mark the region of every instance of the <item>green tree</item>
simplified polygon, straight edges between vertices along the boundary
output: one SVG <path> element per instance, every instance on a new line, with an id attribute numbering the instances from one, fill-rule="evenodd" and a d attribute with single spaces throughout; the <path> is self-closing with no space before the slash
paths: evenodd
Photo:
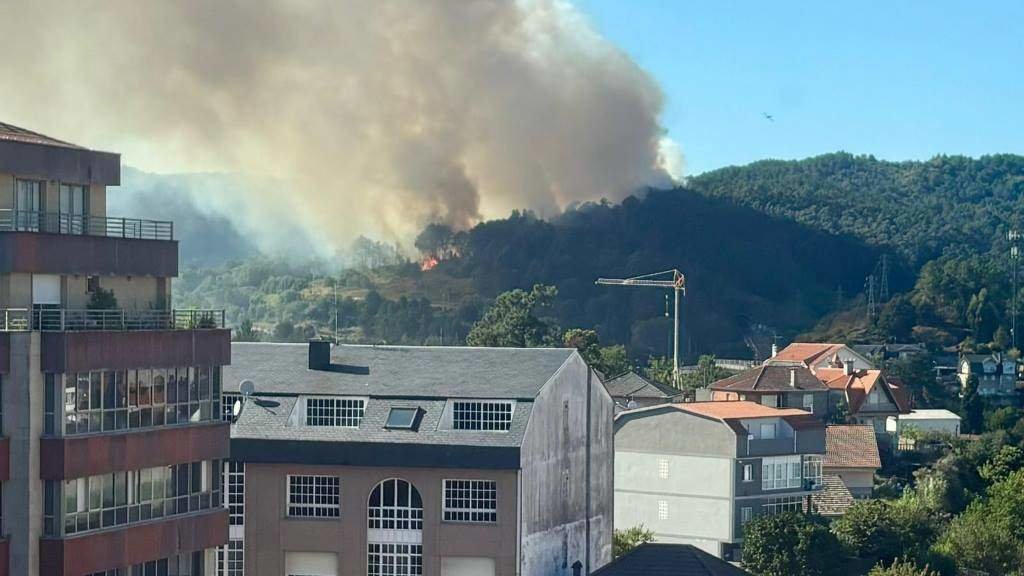
<path id="1" fill-rule="evenodd" d="M 698 360 L 697 367 L 693 372 L 681 375 L 679 387 L 685 390 L 691 390 L 708 387 L 713 383 L 732 375 L 731 371 L 718 367 L 716 363 L 716 359 L 714 355 L 701 355 Z"/>
<path id="2" fill-rule="evenodd" d="M 280 342 L 291 342 L 295 337 L 295 327 L 293 323 L 286 321 L 281 321 L 276 323 L 273 330 L 273 336 L 275 341 Z"/>
<path id="3" fill-rule="evenodd" d="M 963 396 L 961 400 L 961 411 L 964 416 L 964 423 L 967 432 L 978 433 L 982 431 L 985 407 L 985 403 L 978 390 L 979 384 L 977 375 L 971 374 L 968 378 L 963 392 Z"/>
<path id="4" fill-rule="evenodd" d="M 879 315 L 878 326 L 888 337 L 903 340 L 911 337 L 913 328 L 916 322 L 916 310 L 906 295 L 898 295 L 886 303 Z"/>
<path id="5" fill-rule="evenodd" d="M 953 519 L 948 528 L 937 541 L 934 548 L 936 552 L 952 559 L 961 571 L 969 570 L 984 571 L 990 574 L 1013 574 L 1024 565 L 1024 471 L 1017 471 L 990 488 L 987 498 L 973 502 L 964 513 Z"/>
<path id="6" fill-rule="evenodd" d="M 1021 421 L 1022 413 L 1020 409 L 1009 406 L 1005 406 L 992 411 L 985 415 L 985 431 L 992 432 L 1002 430 L 1011 430 Z"/>
<path id="7" fill-rule="evenodd" d="M 839 425 L 848 423 L 850 416 L 848 403 L 845 398 L 841 398 L 836 404 L 833 409 L 829 412 L 828 417 L 829 423 Z"/>
<path id="8" fill-rule="evenodd" d="M 91 295 L 85 307 L 90 310 L 114 310 L 118 308 L 118 302 L 113 291 L 97 286 Z"/>
<path id="9" fill-rule="evenodd" d="M 557 295 L 556 287 L 537 284 L 528 292 L 518 289 L 500 294 L 481 319 L 473 325 L 466 339 L 467 344 L 473 346 L 504 347 L 531 347 L 556 345 L 558 330 L 553 320 L 541 317 L 539 313 L 549 308 Z"/>
<path id="10" fill-rule="evenodd" d="M 941 576 L 941 572 L 930 570 L 928 566 L 920 567 L 915 563 L 908 560 L 894 560 L 890 565 L 886 566 L 881 562 L 872 568 L 867 576 Z"/>
<path id="11" fill-rule="evenodd" d="M 671 358 L 659 356 L 652 356 L 648 359 L 648 363 L 644 371 L 644 376 L 649 380 L 663 384 L 672 387 L 677 387 L 674 377 L 673 362 Z"/>
<path id="12" fill-rule="evenodd" d="M 616 529 L 613 532 L 613 557 L 617 558 L 631 551 L 639 545 L 654 541 L 654 533 L 646 529 L 642 524 L 624 530 Z"/>
<path id="13" fill-rule="evenodd" d="M 256 342 L 260 341 L 260 332 L 254 328 L 253 322 L 246 317 L 234 331 L 234 340 L 238 342 Z"/>
<path id="14" fill-rule="evenodd" d="M 1002 481 L 1006 479 L 1013 473 L 1024 468 L 1024 450 L 1016 446 L 1006 445 L 1001 447 L 996 454 L 979 468 L 979 475 L 988 482 L 994 484 Z"/>
<path id="15" fill-rule="evenodd" d="M 606 377 L 613 377 L 628 371 L 630 367 L 624 346 L 601 346 L 597 332 L 593 330 L 574 328 L 566 331 L 563 336 L 563 346 L 570 348 L 576 348 L 587 363 Z"/>
<path id="16" fill-rule="evenodd" d="M 760 576 L 819 576 L 833 573 L 838 567 L 835 560 L 841 557 L 839 542 L 823 523 L 798 512 L 790 512 L 777 515 L 761 515 L 744 526 L 743 567 Z"/>
<path id="17" fill-rule="evenodd" d="M 831 529 L 848 553 L 856 557 L 878 559 L 884 561 L 890 561 L 899 555 L 903 547 L 899 537 L 893 512 L 888 502 L 881 500 L 858 501 L 848 509 L 846 513 L 832 524 Z"/>

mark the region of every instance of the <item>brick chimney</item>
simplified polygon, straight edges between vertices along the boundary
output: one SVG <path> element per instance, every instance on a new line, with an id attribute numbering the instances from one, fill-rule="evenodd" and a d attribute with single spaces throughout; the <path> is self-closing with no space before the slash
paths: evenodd
<path id="1" fill-rule="evenodd" d="M 844 362 L 843 363 L 844 375 L 851 375 L 855 372 L 854 367 L 854 360 L 851 358 Z"/>

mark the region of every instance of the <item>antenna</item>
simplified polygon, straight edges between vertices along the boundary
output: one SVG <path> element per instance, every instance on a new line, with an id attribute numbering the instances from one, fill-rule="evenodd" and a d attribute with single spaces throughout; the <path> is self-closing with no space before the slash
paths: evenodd
<path id="1" fill-rule="evenodd" d="M 253 395 L 255 391 L 255 385 L 253 381 L 248 379 L 240 381 L 239 387 L 239 391 L 242 396 L 247 399 Z"/>
<path id="2" fill-rule="evenodd" d="M 1008 239 L 1010 243 L 1010 263 L 1012 268 L 1012 272 L 1011 325 L 1011 344 L 1012 348 L 1017 348 L 1016 340 L 1017 334 L 1016 325 L 1017 321 L 1018 287 L 1017 289 L 1018 266 L 1018 261 L 1020 257 L 1019 246 L 1022 237 L 1022 233 L 1015 229 L 1011 229 L 1008 233 Z"/>

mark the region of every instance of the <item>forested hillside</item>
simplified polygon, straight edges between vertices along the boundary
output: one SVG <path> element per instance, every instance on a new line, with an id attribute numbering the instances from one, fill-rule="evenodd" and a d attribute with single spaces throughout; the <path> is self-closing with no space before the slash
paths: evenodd
<path id="1" fill-rule="evenodd" d="M 1009 155 L 986 156 L 978 159 L 941 156 L 925 162 L 882 162 L 871 157 L 837 153 L 796 161 L 768 161 L 714 171 L 690 180 L 689 186 L 704 195 L 722 199 L 775 216 L 789 218 L 820 231 L 851 235 L 892 255 L 893 269 L 890 279 L 894 294 L 903 291 L 883 307 L 876 323 L 867 323 L 864 309 L 853 310 L 825 319 L 810 335 L 821 338 L 876 339 L 885 337 L 912 338 L 935 344 L 950 345 L 965 339 L 968 347 L 985 346 L 1004 349 L 1009 339 L 1011 286 L 1010 247 L 1006 236 L 1011 228 L 1020 229 L 1024 212 L 1024 157 Z"/>
<path id="2" fill-rule="evenodd" d="M 287 263 L 257 258 L 226 266 L 186 270 L 176 290 L 180 304 L 227 307 L 232 322 L 252 321 L 270 337 L 295 339 L 333 328 L 335 308 L 342 338 L 355 341 L 418 343 L 460 343 L 492 298 L 505 290 L 547 283 L 560 291 L 550 312 L 561 327 L 596 327 L 605 343 L 624 343 L 635 358 L 667 354 L 670 329 L 664 294 L 656 290 L 594 286 L 596 277 L 626 277 L 679 267 L 687 275 L 688 291 L 684 308 L 684 353 L 691 359 L 702 353 L 751 358 L 753 343 L 763 355 L 773 335 L 876 341 L 886 338 L 922 340 L 932 344 L 1007 347 L 1009 286 L 1007 233 L 1024 209 L 1024 158 L 1007 155 L 980 158 L 939 157 L 927 162 L 890 162 L 838 153 L 797 161 L 767 161 L 715 171 L 691 179 L 683 189 L 642 193 L 619 204 L 603 203 L 578 205 L 549 222 L 521 212 L 456 234 L 442 226 L 430 226 L 416 242 L 424 257 L 439 264 L 425 272 L 415 263 L 363 267 L 334 274 L 329 263 Z M 889 255 L 890 298 L 880 301 L 877 317 L 868 322 L 863 285 L 883 254 Z M 394 248 L 362 240 L 360 262 L 395 262 Z M 339 287 L 338 307 L 334 305 L 334 285 Z"/>
<path id="3" fill-rule="evenodd" d="M 836 287 L 853 293 L 878 259 L 878 252 L 853 239 L 815 231 L 808 227 L 685 190 L 655 191 L 616 205 L 605 203 L 582 205 L 549 222 L 524 213 L 481 224 L 458 236 L 458 246 L 432 270 L 423 272 L 414 264 L 343 273 L 340 280 L 339 324 L 348 339 L 412 343 L 461 341 L 487 301 L 502 291 L 541 283 L 556 286 L 559 294 L 550 312 L 562 327 L 596 327 L 604 343 L 625 343 L 636 357 L 667 353 L 671 321 L 665 317 L 665 291 L 594 286 L 597 277 L 626 277 L 678 267 L 687 274 L 688 290 L 684 308 L 684 351 L 691 356 L 710 351 L 722 355 L 750 357 L 753 353 L 744 342 L 745 337 L 776 331 L 790 335 L 811 325 L 836 306 Z M 226 306 L 233 321 L 248 319 L 270 330 L 277 324 L 312 324 L 327 329 L 333 321 L 333 278 L 293 264 L 248 262 L 215 270 L 188 270 L 177 289 L 180 303 Z M 845 265 L 819 267 L 823 254 L 835 255 Z M 284 325 L 279 338 L 290 332 Z"/>

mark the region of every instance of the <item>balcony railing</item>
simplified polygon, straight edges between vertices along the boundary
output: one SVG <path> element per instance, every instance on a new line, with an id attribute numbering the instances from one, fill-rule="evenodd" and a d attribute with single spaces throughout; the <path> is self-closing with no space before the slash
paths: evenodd
<path id="1" fill-rule="evenodd" d="M 179 309 L 169 310 L 125 310 L 41 309 L 10 308 L 0 310 L 0 331 L 122 331 L 206 329 L 225 328 L 225 315 L 224 310 Z"/>
<path id="2" fill-rule="evenodd" d="M 0 232 L 20 231 L 72 235 L 81 235 L 136 239 L 173 240 L 173 222 L 114 217 L 110 217 L 62 213 L 0 209 Z"/>

